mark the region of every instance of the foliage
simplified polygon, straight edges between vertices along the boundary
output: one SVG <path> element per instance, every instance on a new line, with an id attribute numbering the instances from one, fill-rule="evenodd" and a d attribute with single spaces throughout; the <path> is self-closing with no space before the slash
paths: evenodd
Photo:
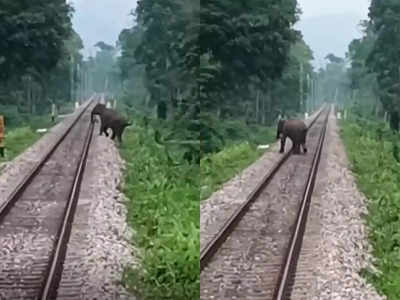
<path id="1" fill-rule="evenodd" d="M 348 50 L 347 57 L 350 61 L 351 65 L 347 72 L 350 80 L 350 87 L 352 91 L 353 108 L 360 112 L 365 117 L 373 117 L 375 118 L 381 114 L 381 105 L 378 98 L 379 90 L 376 78 L 376 74 L 372 72 L 367 66 L 366 61 L 371 52 L 376 39 L 376 37 L 371 28 L 370 24 L 366 20 L 361 24 L 364 30 L 364 36 L 359 39 L 354 39 L 350 44 Z"/>
<path id="2" fill-rule="evenodd" d="M 253 77 L 257 77 L 259 81 L 263 82 L 280 76 L 286 63 L 291 45 L 296 41 L 296 32 L 290 27 L 297 21 L 296 6 L 296 1 L 262 1 L 234 2 L 222 0 L 210 0 L 201 4 L 200 55 L 208 55 L 208 63 L 218 66 L 219 71 L 217 76 L 212 77 L 204 83 L 205 89 L 210 96 L 224 83 L 224 89 L 235 91 L 250 84 Z M 270 59 L 265 59 L 266 55 Z"/>
<path id="3" fill-rule="evenodd" d="M 84 67 L 87 71 L 90 76 L 91 83 L 90 89 L 98 93 L 106 92 L 114 96 L 119 96 L 120 92 L 119 91 L 121 86 L 120 73 L 119 67 L 117 61 L 117 54 L 118 48 L 100 41 L 94 45 L 99 49 L 96 53 L 95 57 L 89 57 L 87 61 L 84 62 Z"/>
<path id="4" fill-rule="evenodd" d="M 352 169 L 356 175 L 358 186 L 368 199 L 368 211 L 367 222 L 370 229 L 369 238 L 373 248 L 373 254 L 376 259 L 375 266 L 379 272 L 364 269 L 363 273 L 374 286 L 389 299 L 400 299 L 400 289 L 397 283 L 400 276 L 399 260 L 400 234 L 399 206 L 400 182 L 399 164 L 393 156 L 393 147 L 399 143 L 399 137 L 382 124 L 367 122 L 359 123 L 343 123 L 341 134 L 346 145 L 347 153 L 352 165 Z"/>
<path id="5" fill-rule="evenodd" d="M 400 118 L 399 114 L 400 110 L 400 103 L 398 99 L 400 95 L 400 86 L 399 82 L 400 76 L 400 70 L 398 66 L 400 65 L 400 38 L 398 34 L 398 28 L 400 24 L 400 2 L 396 1 L 384 1 L 372 0 L 369 13 L 371 28 L 376 35 L 376 39 L 370 52 L 367 59 L 367 64 L 376 75 L 377 80 L 379 87 L 379 93 L 380 99 L 385 109 L 389 111 L 391 116 L 390 120 L 391 128 L 398 131 Z"/>
<path id="6" fill-rule="evenodd" d="M 306 79 L 308 75 L 312 80 L 316 77 L 311 64 L 313 57 L 312 51 L 309 47 L 303 40 L 298 40 L 291 48 L 289 55 L 289 62 L 283 73 L 281 78 L 272 82 L 271 91 L 270 117 L 272 120 L 276 119 L 278 113 L 282 113 L 283 115 L 290 116 L 297 112 L 302 112 L 312 110 L 316 108 L 317 103 L 309 103 L 309 107 L 306 107 L 306 95 L 312 93 Z M 301 78 L 302 80 L 302 89 L 303 93 L 300 96 L 299 84 Z M 300 64 L 303 68 L 303 74 L 300 74 Z M 274 123 L 270 121 L 266 123 L 270 125 Z"/>
<path id="7" fill-rule="evenodd" d="M 244 4 L 239 2 L 234 5 L 225 1 L 210 1 L 202 8 L 201 21 L 204 14 L 200 36 L 201 51 L 199 80 L 200 97 L 202 105 L 202 115 L 214 115 L 219 123 L 229 123 L 231 119 L 240 120 L 249 124 L 274 125 L 279 114 L 289 115 L 305 109 L 305 95 L 309 92 L 306 80 L 307 74 L 312 75 L 311 61 L 313 57 L 310 49 L 290 24 L 297 19 L 296 2 L 284 1 L 278 5 L 270 2 L 262 2 L 254 1 Z M 220 150 L 212 141 L 215 137 L 207 126 L 212 126 L 217 133 L 220 126 L 215 126 L 206 119 L 201 141 L 209 147 L 202 147 L 202 155 Z M 261 49 L 262 45 L 274 45 L 273 49 L 266 47 Z M 279 9 L 281 14 L 274 14 L 275 9 Z M 215 43 L 218 38 L 219 42 Z"/>
<path id="8" fill-rule="evenodd" d="M 71 20 L 72 8 L 64 1 L 54 1 L 50 2 L 41 0 L 32 2 L 20 1 L 3 1 L 0 11 L 0 18 L 2 22 L 2 27 L 0 31 L 0 64 L 2 71 L 0 78 L 0 105 L 15 106 L 18 114 L 41 114 L 50 112 L 51 102 L 60 105 L 71 98 L 70 92 L 71 88 L 70 84 L 71 62 L 79 63 L 82 58 L 78 51 L 83 48 L 81 38 L 73 31 Z M 77 80 L 78 75 L 76 70 L 71 75 Z M 10 118 L 6 109 L 6 117 Z"/>
<path id="9" fill-rule="evenodd" d="M 17 128 L 7 132 L 6 131 L 5 142 L 6 149 L 4 158 L 0 157 L 0 162 L 2 162 L 14 159 L 14 158 L 25 150 L 40 138 L 39 134 L 29 127 L 20 127 L 22 128 Z"/>
<path id="10" fill-rule="evenodd" d="M 136 25 L 121 32 L 119 39 L 121 50 L 119 63 L 123 80 L 124 106 L 137 108 L 146 114 L 156 114 L 159 119 L 182 120 L 189 120 L 193 123 L 188 131 L 191 140 L 197 139 L 197 133 L 200 132 L 201 147 L 200 155 L 221 150 L 217 127 L 209 123 L 208 116 L 213 115 L 223 122 L 238 118 L 249 123 L 272 125 L 279 113 L 304 110 L 304 104 L 300 98 L 299 84 L 301 80 L 303 90 L 302 99 L 308 92 L 306 75 L 312 73 L 311 61 L 312 53 L 299 34 L 293 27 L 298 18 L 297 2 L 292 0 L 278 1 L 255 1 L 234 3 L 224 0 L 205 1 L 200 7 L 198 2 L 177 0 L 159 1 L 140 0 L 136 10 Z M 304 70 L 300 75 L 300 63 Z M 192 153 L 199 151 L 192 148 Z"/>
<path id="11" fill-rule="evenodd" d="M 200 104 L 197 96 L 198 90 L 196 84 L 196 73 L 199 66 L 197 50 L 198 46 L 199 2 L 195 1 L 172 0 L 164 1 L 153 1 L 143 0 L 138 2 L 136 13 L 136 24 L 132 27 L 121 32 L 118 43 L 121 48 L 121 56 L 119 60 L 119 66 L 121 71 L 123 91 L 122 99 L 126 108 L 137 111 L 134 113 L 144 114 L 151 118 L 154 112 L 158 119 L 174 121 L 177 132 L 168 138 L 176 141 L 184 135 L 184 140 L 179 143 L 186 148 L 186 156 L 190 161 L 198 163 L 198 158 L 200 154 L 199 146 L 194 146 L 186 141 L 199 141 L 199 120 Z"/>
<path id="12" fill-rule="evenodd" d="M 327 102 L 333 102 L 341 104 L 345 103 L 351 95 L 349 94 L 350 90 L 350 80 L 347 73 L 346 66 L 346 61 L 342 58 L 336 56 L 332 54 L 328 54 L 326 58 L 328 62 L 324 69 L 320 69 L 318 73 L 319 93 Z"/>
<path id="13" fill-rule="evenodd" d="M 225 182 L 252 163 L 264 153 L 256 148 L 256 146 L 248 143 L 247 141 L 243 143 L 235 144 L 226 147 L 221 151 L 217 153 L 211 153 L 204 156 L 201 160 L 200 164 L 201 168 L 200 176 L 200 200 L 206 199 L 214 192 L 220 188 Z"/>
<path id="14" fill-rule="evenodd" d="M 145 299 L 199 299 L 199 170 L 198 165 L 190 165 L 181 160 L 176 164 L 170 162 L 163 148 L 154 141 L 154 129 L 146 129 L 139 126 L 132 130 L 127 130 L 121 151 L 126 163 L 124 193 L 129 198 L 128 211 L 128 221 L 134 228 L 136 232 L 134 242 L 140 249 L 141 267 L 136 270 L 127 270 L 125 277 L 125 283 L 130 289 L 134 289 Z M 174 157 L 174 161 L 180 158 L 183 153 Z"/>
<path id="15" fill-rule="evenodd" d="M 223 141 L 217 140 L 211 140 L 214 146 L 218 145 L 220 150 L 215 153 L 209 153 L 203 156 L 200 162 L 200 170 L 201 174 L 200 185 L 201 187 L 200 198 L 203 199 L 207 198 L 225 182 L 258 158 L 263 152 L 256 149 L 257 145 L 273 143 L 276 139 L 276 135 L 275 128 L 271 128 L 258 125 L 247 125 L 240 121 L 228 121 L 217 124 L 216 119 L 208 118 L 209 123 L 216 128 L 218 135 L 222 137 Z"/>
<path id="16" fill-rule="evenodd" d="M 62 47 L 64 40 L 68 38 L 71 33 L 71 22 L 70 18 L 71 8 L 65 1 L 47 1 L 43 0 L 31 1 L 20 1 L 2 0 L 0 15 L 1 24 L 0 39 L 0 66 L 2 70 L 0 75 L 3 79 L 11 76 L 22 75 L 28 72 L 35 72 L 41 74 L 54 68 L 61 57 L 63 49 Z"/>
<path id="17" fill-rule="evenodd" d="M 174 0 L 152 1 L 142 0 L 138 2 L 136 11 L 138 24 L 129 31 L 125 30 L 121 36 L 122 48 L 123 62 L 135 60 L 137 64 L 143 64 L 145 68 L 145 85 L 150 95 L 150 101 L 157 106 L 157 117 L 165 119 L 168 115 L 168 111 L 177 109 L 185 112 L 187 107 L 182 108 L 182 104 L 189 103 L 193 105 L 197 105 L 195 96 L 197 91 L 195 83 L 195 74 L 198 67 L 197 52 L 198 21 L 199 1 L 192 1 Z"/>

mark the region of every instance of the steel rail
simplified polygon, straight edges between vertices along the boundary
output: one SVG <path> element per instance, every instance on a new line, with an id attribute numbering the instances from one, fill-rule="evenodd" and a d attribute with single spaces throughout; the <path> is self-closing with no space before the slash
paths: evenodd
<path id="1" fill-rule="evenodd" d="M 214 236 L 200 252 L 200 271 L 202 271 L 209 262 L 213 256 L 218 250 L 237 225 L 248 210 L 253 202 L 257 199 L 261 192 L 269 183 L 273 179 L 274 175 L 278 172 L 281 167 L 287 160 L 293 152 L 293 147 L 291 150 L 284 154 L 268 173 L 264 176 L 262 180 L 258 183 L 256 187 L 247 197 L 244 203 L 240 205 L 230 217 L 224 224 L 220 231 Z M 326 109 L 324 105 L 309 125 L 308 128 L 311 128 L 322 113 Z"/>
<path id="2" fill-rule="evenodd" d="M 43 287 L 42 287 L 39 299 L 43 300 L 56 299 L 58 286 L 61 279 L 63 268 L 63 263 L 65 259 L 66 253 L 75 213 L 79 197 L 80 189 L 85 169 L 90 146 L 93 136 L 94 124 L 90 122 L 88 133 L 86 137 L 83 151 L 75 174 L 75 178 L 71 189 L 63 219 L 62 224 L 59 229 L 56 239 L 56 245 L 51 256 Z"/>
<path id="3" fill-rule="evenodd" d="M 26 189 L 27 187 L 42 168 L 65 138 L 87 110 L 91 104 L 95 100 L 93 95 L 89 100 L 87 104 L 77 116 L 73 122 L 69 126 L 63 134 L 39 162 L 34 165 L 34 166 L 29 172 L 21 181 L 9 196 L 5 202 L 0 205 L 0 224 L 19 198 Z"/>
<path id="4" fill-rule="evenodd" d="M 295 270 L 300 252 L 307 221 L 308 213 L 311 201 L 313 190 L 315 183 L 324 142 L 331 108 L 329 107 L 319 139 L 316 153 L 313 159 L 312 165 L 308 176 L 307 183 L 304 190 L 301 203 L 296 220 L 295 228 L 292 235 L 286 256 L 285 255 L 284 263 L 279 276 L 273 299 L 277 300 L 288 299 L 286 297 L 290 292 L 290 281 L 295 272 Z"/>

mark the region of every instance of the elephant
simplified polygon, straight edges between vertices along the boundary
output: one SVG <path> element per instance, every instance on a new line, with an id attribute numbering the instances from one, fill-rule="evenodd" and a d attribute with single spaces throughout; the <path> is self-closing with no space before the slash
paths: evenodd
<path id="1" fill-rule="evenodd" d="M 304 153 L 307 153 L 306 142 L 306 137 L 308 129 L 304 122 L 300 120 L 282 120 L 282 119 L 278 121 L 277 132 L 277 139 L 281 138 L 281 147 L 279 152 L 282 153 L 284 152 L 286 137 L 288 137 L 292 140 L 293 146 L 294 154 L 300 154 L 300 145 L 302 146 Z"/>
<path id="2" fill-rule="evenodd" d="M 101 120 L 100 131 L 101 136 L 103 132 L 108 138 L 108 134 L 107 129 L 111 128 L 113 132 L 111 138 L 113 141 L 117 135 L 117 137 L 120 143 L 122 143 L 122 133 L 126 127 L 132 125 L 132 123 L 128 122 L 115 111 L 116 110 L 105 108 L 107 107 L 103 104 L 98 103 L 93 109 L 91 115 L 91 122 L 94 123 L 94 115 L 99 115 Z"/>

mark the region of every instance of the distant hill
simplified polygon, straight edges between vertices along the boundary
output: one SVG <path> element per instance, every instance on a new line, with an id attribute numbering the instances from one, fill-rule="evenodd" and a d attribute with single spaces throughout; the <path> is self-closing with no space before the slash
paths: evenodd
<path id="1" fill-rule="evenodd" d="M 329 15 L 314 17 L 310 17 L 302 19 L 297 23 L 295 27 L 302 32 L 304 39 L 313 51 L 315 60 L 315 66 L 319 66 L 319 63 L 324 63 L 324 57 L 331 52 L 337 56 L 344 57 L 347 51 L 349 43 L 355 38 L 361 37 L 362 33 L 358 25 L 361 21 L 361 17 L 355 14 L 340 14 L 338 15 Z"/>

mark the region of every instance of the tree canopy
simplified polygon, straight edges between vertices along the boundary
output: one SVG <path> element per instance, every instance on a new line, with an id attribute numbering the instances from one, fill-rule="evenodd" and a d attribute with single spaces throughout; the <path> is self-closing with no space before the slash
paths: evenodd
<path id="1" fill-rule="evenodd" d="M 72 10 L 70 6 L 63 1 L 58 0 L 54 1 L 36 0 L 38 1 L 23 1 L 3 0 L 1 5 L 0 14 L 1 25 L 0 32 L 0 61 L 1 75 L 3 79 L 11 76 L 18 76 L 32 70 L 42 74 L 54 68 L 61 57 L 63 53 L 63 45 L 65 40 L 68 39 L 72 32 L 71 20 L 70 19 Z"/>

